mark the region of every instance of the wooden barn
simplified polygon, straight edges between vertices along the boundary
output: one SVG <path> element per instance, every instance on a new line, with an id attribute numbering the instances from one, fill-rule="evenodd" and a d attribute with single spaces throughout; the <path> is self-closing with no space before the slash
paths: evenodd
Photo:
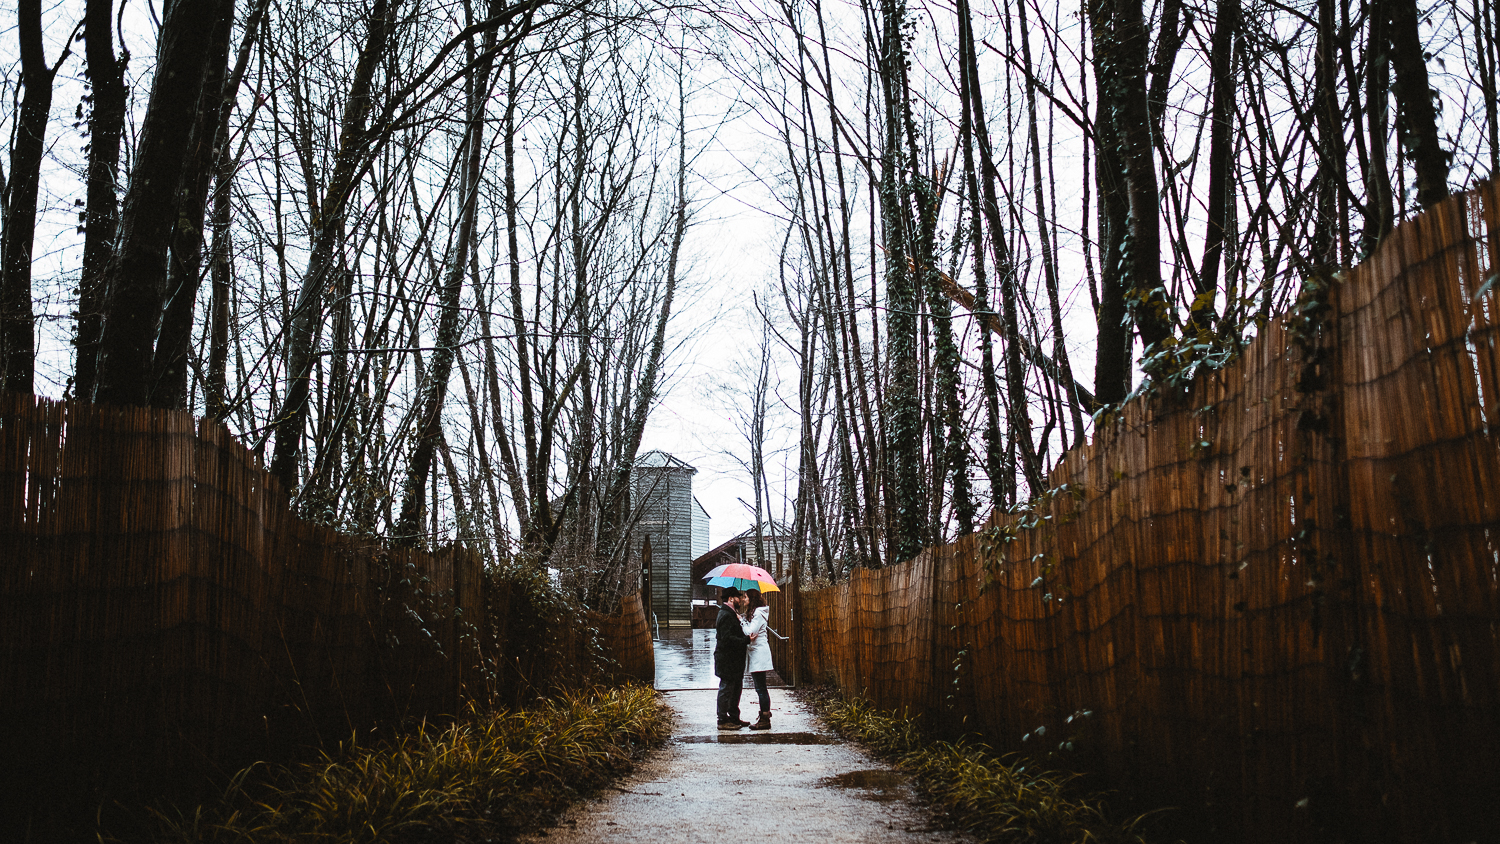
<path id="1" fill-rule="evenodd" d="M 651 608 L 660 627 L 690 627 L 692 623 L 692 601 L 691 560 L 708 547 L 709 517 L 692 492 L 692 480 L 697 470 L 685 462 L 660 450 L 650 450 L 637 459 L 632 480 L 632 497 L 641 516 L 634 530 L 636 536 L 649 538 L 651 547 Z"/>

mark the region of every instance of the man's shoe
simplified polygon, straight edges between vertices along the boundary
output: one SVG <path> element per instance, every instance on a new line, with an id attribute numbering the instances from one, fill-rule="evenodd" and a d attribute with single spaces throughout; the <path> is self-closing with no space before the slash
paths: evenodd
<path id="1" fill-rule="evenodd" d="M 722 730 L 738 730 L 748 725 L 744 722 L 738 721 L 721 721 L 718 722 L 718 728 Z"/>
<path id="2" fill-rule="evenodd" d="M 771 727 L 769 711 L 761 711 L 759 714 L 759 720 L 748 726 L 752 730 L 769 730 Z"/>

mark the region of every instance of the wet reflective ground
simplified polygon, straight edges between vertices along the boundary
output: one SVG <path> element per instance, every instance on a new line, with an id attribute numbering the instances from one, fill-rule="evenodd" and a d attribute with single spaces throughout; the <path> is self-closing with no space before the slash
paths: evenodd
<path id="1" fill-rule="evenodd" d="M 715 641 L 715 631 L 706 629 L 662 628 L 655 644 L 655 688 L 659 690 L 702 689 L 717 688 L 717 680 L 713 672 L 713 652 Z"/>
<path id="2" fill-rule="evenodd" d="M 713 672 L 713 652 L 716 640 L 715 630 L 707 629 L 662 628 L 655 644 L 655 689 L 663 691 L 697 689 L 718 689 L 718 679 Z M 768 677 L 768 686 L 785 685 L 773 671 Z M 754 688 L 747 674 L 744 688 Z"/>
<path id="3" fill-rule="evenodd" d="M 722 731 L 716 734 L 681 736 L 675 736 L 674 740 L 683 743 L 808 745 L 833 745 L 841 743 L 838 738 L 828 734 L 808 732 L 780 732 L 730 733 Z"/>
<path id="4" fill-rule="evenodd" d="M 977 844 L 974 838 L 939 828 L 906 775 L 878 763 L 828 730 L 795 692 L 783 688 L 771 690 L 773 727 L 760 733 L 717 730 L 714 690 L 664 692 L 660 698 L 674 710 L 673 737 L 616 785 L 570 809 L 550 830 L 519 839 L 526 844 L 719 844 L 749 839 L 758 842 L 815 842 L 819 844 Z M 711 631 L 679 631 L 658 643 L 663 681 L 700 683 L 707 679 L 713 639 Z"/>

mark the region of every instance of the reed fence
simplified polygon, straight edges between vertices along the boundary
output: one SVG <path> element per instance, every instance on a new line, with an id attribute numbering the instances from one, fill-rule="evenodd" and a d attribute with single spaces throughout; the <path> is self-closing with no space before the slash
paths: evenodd
<path id="1" fill-rule="evenodd" d="M 1500 302 L 1500 187 L 1490 185 L 1450 200 L 1398 229 L 1369 261 L 1326 285 L 1311 284 L 1294 312 L 1269 323 L 1231 366 L 1131 402 L 1099 425 L 1093 442 L 1068 454 L 1049 478 L 1054 490 L 1021 512 L 998 514 L 982 532 L 889 569 L 855 571 L 847 582 L 796 598 L 796 653 L 782 652 L 806 680 L 828 681 L 889 707 L 921 712 L 946 729 L 980 730 L 998 750 L 1030 753 L 1102 773 L 1101 782 L 1147 801 L 1177 805 L 1180 825 L 1205 841 L 1494 841 L 1500 820 Z"/>
<path id="2" fill-rule="evenodd" d="M 345 535 L 295 517 L 277 483 L 222 426 L 182 413 L 0 395 L 0 760 L 0 796 L 25 804 L 40 794 L 126 795 L 185 772 L 223 771 L 311 746 L 328 746 L 407 719 L 456 714 L 470 701 L 515 703 L 561 686 L 629 677 L 651 682 L 652 645 L 638 594 L 627 598 L 620 616 L 578 616 L 525 583 L 485 570 L 476 556 L 454 547 L 430 554 Z"/>

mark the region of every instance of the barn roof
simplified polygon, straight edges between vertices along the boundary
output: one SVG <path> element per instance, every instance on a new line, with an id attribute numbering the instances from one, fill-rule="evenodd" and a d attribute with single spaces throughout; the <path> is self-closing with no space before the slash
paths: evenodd
<path id="1" fill-rule="evenodd" d="M 693 467 L 680 459 L 657 449 L 653 449 L 638 456 L 635 465 L 642 468 L 673 468 L 684 469 L 694 472 L 698 471 Z"/>

